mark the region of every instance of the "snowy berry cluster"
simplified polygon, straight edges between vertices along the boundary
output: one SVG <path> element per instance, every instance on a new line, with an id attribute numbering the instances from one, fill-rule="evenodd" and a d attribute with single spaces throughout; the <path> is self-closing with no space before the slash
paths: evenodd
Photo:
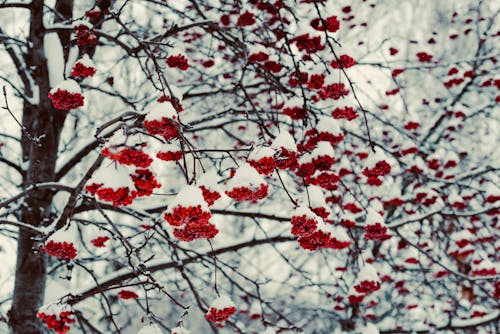
<path id="1" fill-rule="evenodd" d="M 361 267 L 356 279 L 352 286 L 349 296 L 349 302 L 352 304 L 356 304 L 362 302 L 365 297 L 374 292 L 379 290 L 381 286 L 379 277 L 377 272 L 374 267 L 367 263 L 364 263 Z"/>
<path id="2" fill-rule="evenodd" d="M 177 111 L 172 103 L 167 101 L 166 103 L 160 103 L 146 115 L 144 122 L 144 127 L 149 134 L 153 136 L 158 135 L 162 136 L 167 141 L 177 138 L 179 135 L 179 124 L 177 120 Z"/>
<path id="3" fill-rule="evenodd" d="M 87 54 L 86 53 L 83 57 L 76 62 L 72 69 L 71 74 L 72 77 L 78 77 L 83 78 L 92 77 L 96 72 L 95 65 Z"/>
<path id="4" fill-rule="evenodd" d="M 76 34 L 77 43 L 80 47 L 91 46 L 96 45 L 97 41 L 97 36 L 96 36 L 91 24 L 87 22 L 83 21 L 79 21 L 78 23 L 74 25 L 74 27 Z"/>
<path id="5" fill-rule="evenodd" d="M 54 107 L 59 110 L 69 110 L 76 109 L 84 105 L 84 97 L 81 92 L 79 84 L 75 81 L 70 79 L 62 82 L 50 90 L 48 96 L 52 103 Z"/>
<path id="6" fill-rule="evenodd" d="M 195 186 L 185 186 L 178 194 L 174 200 L 170 204 L 168 209 L 163 216 L 167 223 L 174 227 L 174 236 L 180 240 L 185 241 L 191 241 L 202 238 L 212 239 L 218 232 L 217 228 L 210 222 L 211 214 L 206 203 L 201 189 Z"/>
<path id="7" fill-rule="evenodd" d="M 223 295 L 219 297 L 213 302 L 208 311 L 205 315 L 205 318 L 215 324 L 221 327 L 237 310 L 234 304 L 228 296 Z"/>
<path id="8" fill-rule="evenodd" d="M 306 207 L 303 206 L 296 209 L 291 219 L 292 228 L 291 233 L 299 237 L 298 241 L 300 246 L 305 249 L 313 251 L 315 250 L 328 248 L 338 250 L 347 248 L 351 245 L 351 241 L 343 227 L 329 225 L 328 223 L 324 223 L 322 218 Z"/>

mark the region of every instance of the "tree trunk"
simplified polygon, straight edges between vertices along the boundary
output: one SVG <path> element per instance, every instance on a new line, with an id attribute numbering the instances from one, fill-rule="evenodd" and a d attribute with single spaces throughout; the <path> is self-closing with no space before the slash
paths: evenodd
<path id="1" fill-rule="evenodd" d="M 55 169 L 60 136 L 66 116 L 66 111 L 55 110 L 48 98 L 50 87 L 48 68 L 44 49 L 43 0 L 33 0 L 31 10 L 30 42 L 32 46 L 28 51 L 26 62 L 28 68 L 33 69 L 32 75 L 39 92 L 39 100 L 37 105 L 32 105 L 25 100 L 23 114 L 23 125 L 29 135 L 23 134 L 22 146 L 23 160 L 27 162 L 28 167 L 23 182 L 24 187 L 39 183 L 55 181 Z M 9 313 L 9 322 L 13 334 L 40 334 L 45 332 L 44 328 L 37 318 L 37 313 L 44 300 L 45 288 L 47 273 L 47 256 L 37 251 L 39 244 L 37 237 L 32 231 L 20 230 L 18 242 L 15 282 L 12 307 Z M 47 225 L 53 220 L 51 206 L 54 193 L 52 190 L 35 190 L 26 195 L 20 214 L 21 221 L 37 227 Z M 66 5 L 58 8 L 64 8 L 63 16 L 71 18 L 72 0 L 57 1 Z"/>

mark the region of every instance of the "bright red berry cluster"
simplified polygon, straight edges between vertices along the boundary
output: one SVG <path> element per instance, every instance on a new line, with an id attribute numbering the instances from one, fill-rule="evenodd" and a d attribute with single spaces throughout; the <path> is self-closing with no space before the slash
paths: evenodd
<path id="1" fill-rule="evenodd" d="M 323 20 L 323 23 L 320 18 L 316 18 L 311 21 L 311 26 L 315 29 L 319 31 L 324 31 L 326 26 L 326 31 L 333 33 L 339 30 L 340 28 L 340 23 L 337 18 L 336 16 L 332 16 Z"/>
<path id="2" fill-rule="evenodd" d="M 348 55 L 342 55 L 337 59 L 339 60 L 333 60 L 330 64 L 332 68 L 337 69 L 342 69 L 349 68 L 355 65 L 357 63 L 356 62 L 353 58 Z"/>
<path id="3" fill-rule="evenodd" d="M 297 106 L 295 107 L 288 107 L 283 109 L 283 114 L 288 116 L 293 120 L 304 120 L 307 114 L 307 109 Z"/>
<path id="4" fill-rule="evenodd" d="M 422 62 L 428 62 L 432 61 L 433 56 L 425 52 L 418 52 L 416 55 L 419 61 Z"/>
<path id="5" fill-rule="evenodd" d="M 318 142 L 329 142 L 332 146 L 336 146 L 338 144 L 342 141 L 344 137 L 341 132 L 337 133 L 330 132 L 324 131 L 318 132 L 318 129 L 309 129 L 305 134 L 306 138 L 302 146 L 306 150 L 312 150 L 316 146 Z"/>
<path id="6" fill-rule="evenodd" d="M 308 180 L 316 171 L 325 171 L 329 170 L 335 161 L 334 157 L 327 155 L 319 155 L 308 161 L 303 162 L 299 162 L 299 167 L 297 171 L 297 175 L 304 177 Z"/>
<path id="7" fill-rule="evenodd" d="M 150 166 L 153 160 L 149 155 L 140 150 L 133 148 L 127 147 L 123 147 L 111 148 L 105 147 L 101 153 L 105 156 L 113 160 L 125 165 L 133 165 L 142 168 L 146 168 Z"/>
<path id="8" fill-rule="evenodd" d="M 103 248 L 107 245 L 104 244 L 110 239 L 108 236 L 100 236 L 91 240 L 90 241 L 94 246 L 99 248 Z"/>
<path id="9" fill-rule="evenodd" d="M 74 27 L 76 31 L 77 44 L 80 46 L 92 46 L 97 44 L 97 37 L 95 34 L 94 30 L 92 29 L 88 26 L 84 24 L 82 24 Z"/>
<path id="10" fill-rule="evenodd" d="M 235 200 L 239 202 L 246 201 L 250 202 L 255 203 L 267 197 L 268 193 L 268 184 L 261 184 L 256 188 L 252 188 L 245 186 L 240 187 L 236 187 L 229 191 L 225 191 L 226 195 Z"/>
<path id="11" fill-rule="evenodd" d="M 99 199 L 104 201 L 111 202 L 113 206 L 126 206 L 131 204 L 136 197 L 136 193 L 127 187 L 120 187 L 116 189 L 111 188 L 107 187 L 103 187 L 103 184 L 92 183 L 92 184 L 86 186 L 86 191 L 93 195 L 97 195 Z"/>
<path id="12" fill-rule="evenodd" d="M 309 75 L 307 72 L 303 72 L 295 71 L 291 73 L 289 77 L 289 83 L 291 87 L 298 87 L 296 86 L 307 84 L 309 80 L 308 79 Z"/>
<path id="13" fill-rule="evenodd" d="M 266 61 L 264 64 L 264 69 L 269 72 L 275 73 L 279 73 L 282 70 L 283 66 L 277 62 L 275 61 Z"/>
<path id="14" fill-rule="evenodd" d="M 317 230 L 312 233 L 305 235 L 301 236 L 298 241 L 301 247 L 307 250 L 311 250 L 312 251 L 324 248 L 337 249 L 343 249 L 349 247 L 351 243 L 350 241 L 345 241 L 339 240 L 332 236 L 330 232 L 326 232 L 322 230 Z"/>
<path id="15" fill-rule="evenodd" d="M 309 216 L 305 214 L 298 216 L 296 215 L 292 216 L 291 221 L 292 226 L 291 233 L 296 236 L 304 236 L 309 235 L 314 232 L 317 228 L 318 224 L 318 219 L 314 217 Z"/>
<path id="16" fill-rule="evenodd" d="M 174 235 L 177 239 L 188 242 L 198 239 L 207 238 L 205 239 L 210 239 L 214 237 L 218 234 L 218 230 L 214 225 L 210 223 L 197 222 L 193 222 L 185 225 L 183 228 L 178 228 L 174 229 Z"/>
<path id="17" fill-rule="evenodd" d="M 280 148 L 277 153 L 275 158 L 276 166 L 278 169 L 287 170 L 285 169 L 294 170 L 299 167 L 298 166 L 298 153 L 291 150 L 289 150 L 285 148 Z"/>
<path id="18" fill-rule="evenodd" d="M 263 157 L 258 160 L 247 160 L 248 163 L 253 167 L 261 174 L 265 175 L 269 175 L 273 172 L 276 167 L 276 160 L 272 156 L 270 157 Z"/>
<path id="19" fill-rule="evenodd" d="M 227 307 L 222 309 L 217 309 L 213 307 L 211 307 L 205 316 L 205 318 L 213 323 L 218 324 L 222 324 L 229 319 L 229 317 L 233 315 L 236 311 L 236 307 L 232 306 L 231 307 Z"/>
<path id="20" fill-rule="evenodd" d="M 253 53 L 248 56 L 248 61 L 253 64 L 267 61 L 269 59 L 269 55 L 266 53 L 261 51 L 259 52 Z"/>
<path id="21" fill-rule="evenodd" d="M 78 93 L 73 93 L 68 91 L 64 89 L 58 89 L 54 92 L 50 92 L 48 96 L 52 103 L 54 107 L 59 110 L 70 110 L 78 108 L 84 106 L 84 98 L 82 94 Z"/>
<path id="22" fill-rule="evenodd" d="M 371 280 L 362 280 L 356 285 L 354 285 L 354 289 L 359 293 L 366 295 L 370 293 L 374 292 L 380 289 L 380 283 L 379 281 Z"/>
<path id="23" fill-rule="evenodd" d="M 175 226 L 180 226 L 196 222 L 201 222 L 208 223 L 211 217 L 211 213 L 203 210 L 201 205 L 185 207 L 180 205 L 178 205 L 164 214 L 164 218 L 170 225 Z"/>
<path id="24" fill-rule="evenodd" d="M 361 303 L 366 296 L 375 292 L 379 290 L 381 286 L 379 277 L 375 269 L 369 264 L 365 263 L 362 267 L 352 287 L 351 293 L 349 295 L 349 302 L 352 304 Z"/>
<path id="25" fill-rule="evenodd" d="M 45 252 L 49 255 L 53 256 L 59 259 L 68 260 L 74 259 L 77 255 L 77 251 L 73 244 L 69 242 L 57 242 L 53 240 L 49 240 L 44 246 L 40 247 L 40 251 Z"/>
<path id="26" fill-rule="evenodd" d="M 183 158 L 183 153 L 180 149 L 179 151 L 173 151 L 161 152 L 157 153 L 156 157 L 162 160 L 167 161 L 178 161 Z"/>
<path id="27" fill-rule="evenodd" d="M 189 68 L 188 59 L 183 55 L 179 54 L 177 55 L 173 55 L 169 56 L 166 60 L 167 65 L 172 68 L 178 68 L 183 71 L 187 70 Z"/>
<path id="28" fill-rule="evenodd" d="M 299 207 L 291 219 L 292 228 L 291 231 L 292 234 L 299 237 L 298 241 L 300 246 L 304 249 L 314 251 L 314 250 L 327 248 L 332 249 L 343 249 L 349 247 L 351 243 L 345 236 L 340 237 L 340 233 L 346 233 L 337 229 L 338 235 L 332 235 L 332 232 L 322 230 L 318 228 L 319 223 L 326 215 L 319 215 L 309 208 Z"/>
<path id="29" fill-rule="evenodd" d="M 377 161 L 374 167 L 368 168 L 368 167 L 363 170 L 363 175 L 367 177 L 367 181 L 369 185 L 378 186 L 382 185 L 382 180 L 378 177 L 383 177 L 391 172 L 391 167 L 389 163 L 388 163 L 384 160 L 380 161 Z"/>
<path id="30" fill-rule="evenodd" d="M 370 225 L 366 225 L 364 231 L 365 231 L 364 238 L 368 240 L 375 240 L 382 241 L 390 239 L 393 236 L 390 234 L 388 234 L 388 227 L 378 222 L 377 223 Z"/>
<path id="31" fill-rule="evenodd" d="M 219 192 L 212 190 L 207 187 L 203 185 L 200 185 L 199 188 L 201 189 L 203 196 L 204 199 L 210 207 L 211 206 L 221 197 L 221 194 Z"/>
<path id="32" fill-rule="evenodd" d="M 38 313 L 36 316 L 46 324 L 47 328 L 52 330 L 58 334 L 63 334 L 67 333 L 70 329 L 69 323 L 70 324 L 77 322 L 72 316 L 74 312 L 68 311 L 64 311 L 59 313 L 59 315 L 53 314 L 47 314 L 43 312 Z"/>
<path id="33" fill-rule="evenodd" d="M 295 37 L 290 40 L 291 43 L 295 43 L 299 51 L 304 51 L 309 54 L 312 53 L 322 50 L 326 47 L 325 46 L 321 44 L 321 37 L 319 36 L 310 37 L 309 33 L 301 35 Z"/>
<path id="34" fill-rule="evenodd" d="M 332 172 L 323 172 L 315 173 L 305 181 L 320 187 L 324 189 L 329 191 L 333 191 L 338 189 L 338 185 L 337 184 L 340 180 L 339 176 Z"/>
<path id="35" fill-rule="evenodd" d="M 137 191 L 135 193 L 136 196 L 148 196 L 152 194 L 154 190 L 161 187 L 161 185 L 156 179 L 152 171 L 145 169 L 136 169 L 134 174 L 130 175 L 133 181 Z"/>
<path id="36" fill-rule="evenodd" d="M 119 298 L 123 299 L 124 300 L 132 299 L 136 299 L 139 297 L 135 292 L 128 290 L 120 290 L 118 293 Z"/>
<path id="37" fill-rule="evenodd" d="M 324 74 L 313 74 L 307 83 L 307 87 L 308 89 L 317 90 L 321 89 L 324 84 L 325 76 Z"/>
<path id="38" fill-rule="evenodd" d="M 88 67 L 83 64 L 84 63 L 78 62 L 73 66 L 71 74 L 72 77 L 80 77 L 84 78 L 91 77 L 96 73 L 96 69 L 93 67 Z"/>
<path id="39" fill-rule="evenodd" d="M 176 111 L 180 113 L 183 112 L 183 107 L 179 99 L 175 97 L 173 98 L 169 96 L 163 95 L 161 95 L 157 100 L 158 103 L 170 102 Z"/>
<path id="40" fill-rule="evenodd" d="M 346 119 L 350 121 L 358 117 L 359 116 L 355 109 L 347 106 L 343 108 L 335 108 L 331 113 L 332 117 L 336 119 Z"/>
<path id="41" fill-rule="evenodd" d="M 218 232 L 217 228 L 212 224 L 209 221 L 211 217 L 211 212 L 203 210 L 202 205 L 184 207 L 186 206 L 178 205 L 164 213 L 164 219 L 171 225 L 176 227 L 174 230 L 174 236 L 183 241 L 192 241 L 196 239 L 205 238 L 209 239 L 214 237 Z"/>
<path id="42" fill-rule="evenodd" d="M 160 135 L 166 140 L 170 140 L 178 137 L 179 133 L 178 126 L 179 128 L 179 123 L 172 119 L 164 117 L 160 120 L 145 120 L 143 124 L 145 129 L 147 130 L 150 135 Z"/>
<path id="43" fill-rule="evenodd" d="M 346 88 L 344 83 L 333 83 L 333 84 L 325 86 L 322 87 L 321 91 L 319 91 L 319 97 L 324 100 L 329 99 L 337 100 L 349 94 L 349 90 Z"/>
<path id="44" fill-rule="evenodd" d="M 237 21 L 237 26 L 243 27 L 244 26 L 250 26 L 254 24 L 255 24 L 256 20 L 255 19 L 254 14 L 248 11 L 246 11 L 242 14 L 241 14 Z"/>
<path id="45" fill-rule="evenodd" d="M 97 6 L 96 9 L 87 11 L 85 12 L 85 16 L 92 20 L 96 20 L 100 18 L 103 14 L 99 9 Z"/>

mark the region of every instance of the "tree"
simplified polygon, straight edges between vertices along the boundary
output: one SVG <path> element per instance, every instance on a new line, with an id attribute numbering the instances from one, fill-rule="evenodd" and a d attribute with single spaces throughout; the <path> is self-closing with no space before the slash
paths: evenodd
<path id="1" fill-rule="evenodd" d="M 0 305 L 0 329 L 16 334 L 55 333 L 249 333 L 435 333 L 498 333 L 500 288 L 499 245 L 498 111 L 500 81 L 497 77 L 498 6 L 491 0 L 430 1 L 356 0 L 344 5 L 328 0 L 224 0 L 136 1 L 7 0 L 0 2 L 0 33 L 3 94 L 0 157 L 2 167 Z"/>

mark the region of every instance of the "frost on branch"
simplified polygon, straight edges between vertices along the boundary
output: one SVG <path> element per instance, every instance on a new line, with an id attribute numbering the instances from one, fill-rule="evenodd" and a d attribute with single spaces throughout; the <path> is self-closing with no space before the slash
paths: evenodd
<path id="1" fill-rule="evenodd" d="M 7 88 L 15 113 L 28 106 L 22 117 L 24 138 L 10 138 L 16 128 L 4 123 L 0 162 L 5 178 L 4 220 L 0 224 L 0 252 L 16 253 L 9 244 L 19 240 L 43 240 L 16 238 L 12 233 L 41 233 L 60 212 L 79 228 L 79 239 L 87 242 L 84 248 L 71 238 L 49 239 L 42 246 L 50 292 L 55 280 L 66 294 L 81 283 L 82 290 L 70 298 L 83 331 L 109 333 L 121 330 L 134 333 L 151 322 L 161 326 L 147 326 L 150 332 L 187 334 L 182 324 L 187 319 L 194 320 L 192 330 L 203 334 L 216 326 L 203 320 L 208 296 L 222 286 L 240 306 L 235 322 L 221 309 L 208 310 L 207 318 L 230 327 L 219 332 L 270 334 L 274 332 L 377 333 L 374 323 L 383 332 L 455 332 L 454 324 L 473 324 L 481 332 L 491 331 L 491 312 L 500 294 L 497 232 L 500 195 L 494 141 L 498 126 L 495 113 L 500 82 L 494 75 L 498 61 L 491 43 L 497 36 L 486 0 L 479 6 L 472 0 L 461 0 L 448 6 L 416 2 L 305 0 L 259 0 L 237 1 L 206 0 L 202 1 L 148 1 L 146 6 L 132 0 L 116 6 L 105 0 L 75 6 L 72 18 L 52 7 L 56 1 L 46 2 L 42 11 L 45 30 L 37 30 L 45 40 L 39 51 L 35 40 L 27 40 L 29 26 L 12 27 L 8 14 L 3 36 L 6 74 L 18 91 Z M 50 113 L 46 86 L 39 83 L 44 64 L 35 64 L 37 51 L 45 52 L 51 89 L 65 77 L 79 81 L 85 94 L 85 111 Z M 50 92 L 54 106 L 72 110 L 72 94 L 81 92 L 68 87 Z M 81 194 L 79 181 L 91 165 L 95 153 L 102 150 L 101 164 Z M 0 319 L 14 299 L 7 288 L 0 292 Z M 59 280 L 60 274 L 75 264 L 72 281 Z M 6 256 L 6 277 L 19 268 Z M 360 259 L 381 275 L 366 275 Z M 41 147 L 29 142 L 27 133 L 40 138 Z M 416 25 L 406 15 L 413 12 L 421 14 Z M 22 7 L 0 8 L 0 12 L 24 11 Z M 395 26 L 405 33 L 395 36 L 389 28 Z M 38 256 L 30 246 L 26 257 Z M 62 320 L 58 311 L 50 321 Z M 18 54 L 18 62 L 7 59 Z"/>

